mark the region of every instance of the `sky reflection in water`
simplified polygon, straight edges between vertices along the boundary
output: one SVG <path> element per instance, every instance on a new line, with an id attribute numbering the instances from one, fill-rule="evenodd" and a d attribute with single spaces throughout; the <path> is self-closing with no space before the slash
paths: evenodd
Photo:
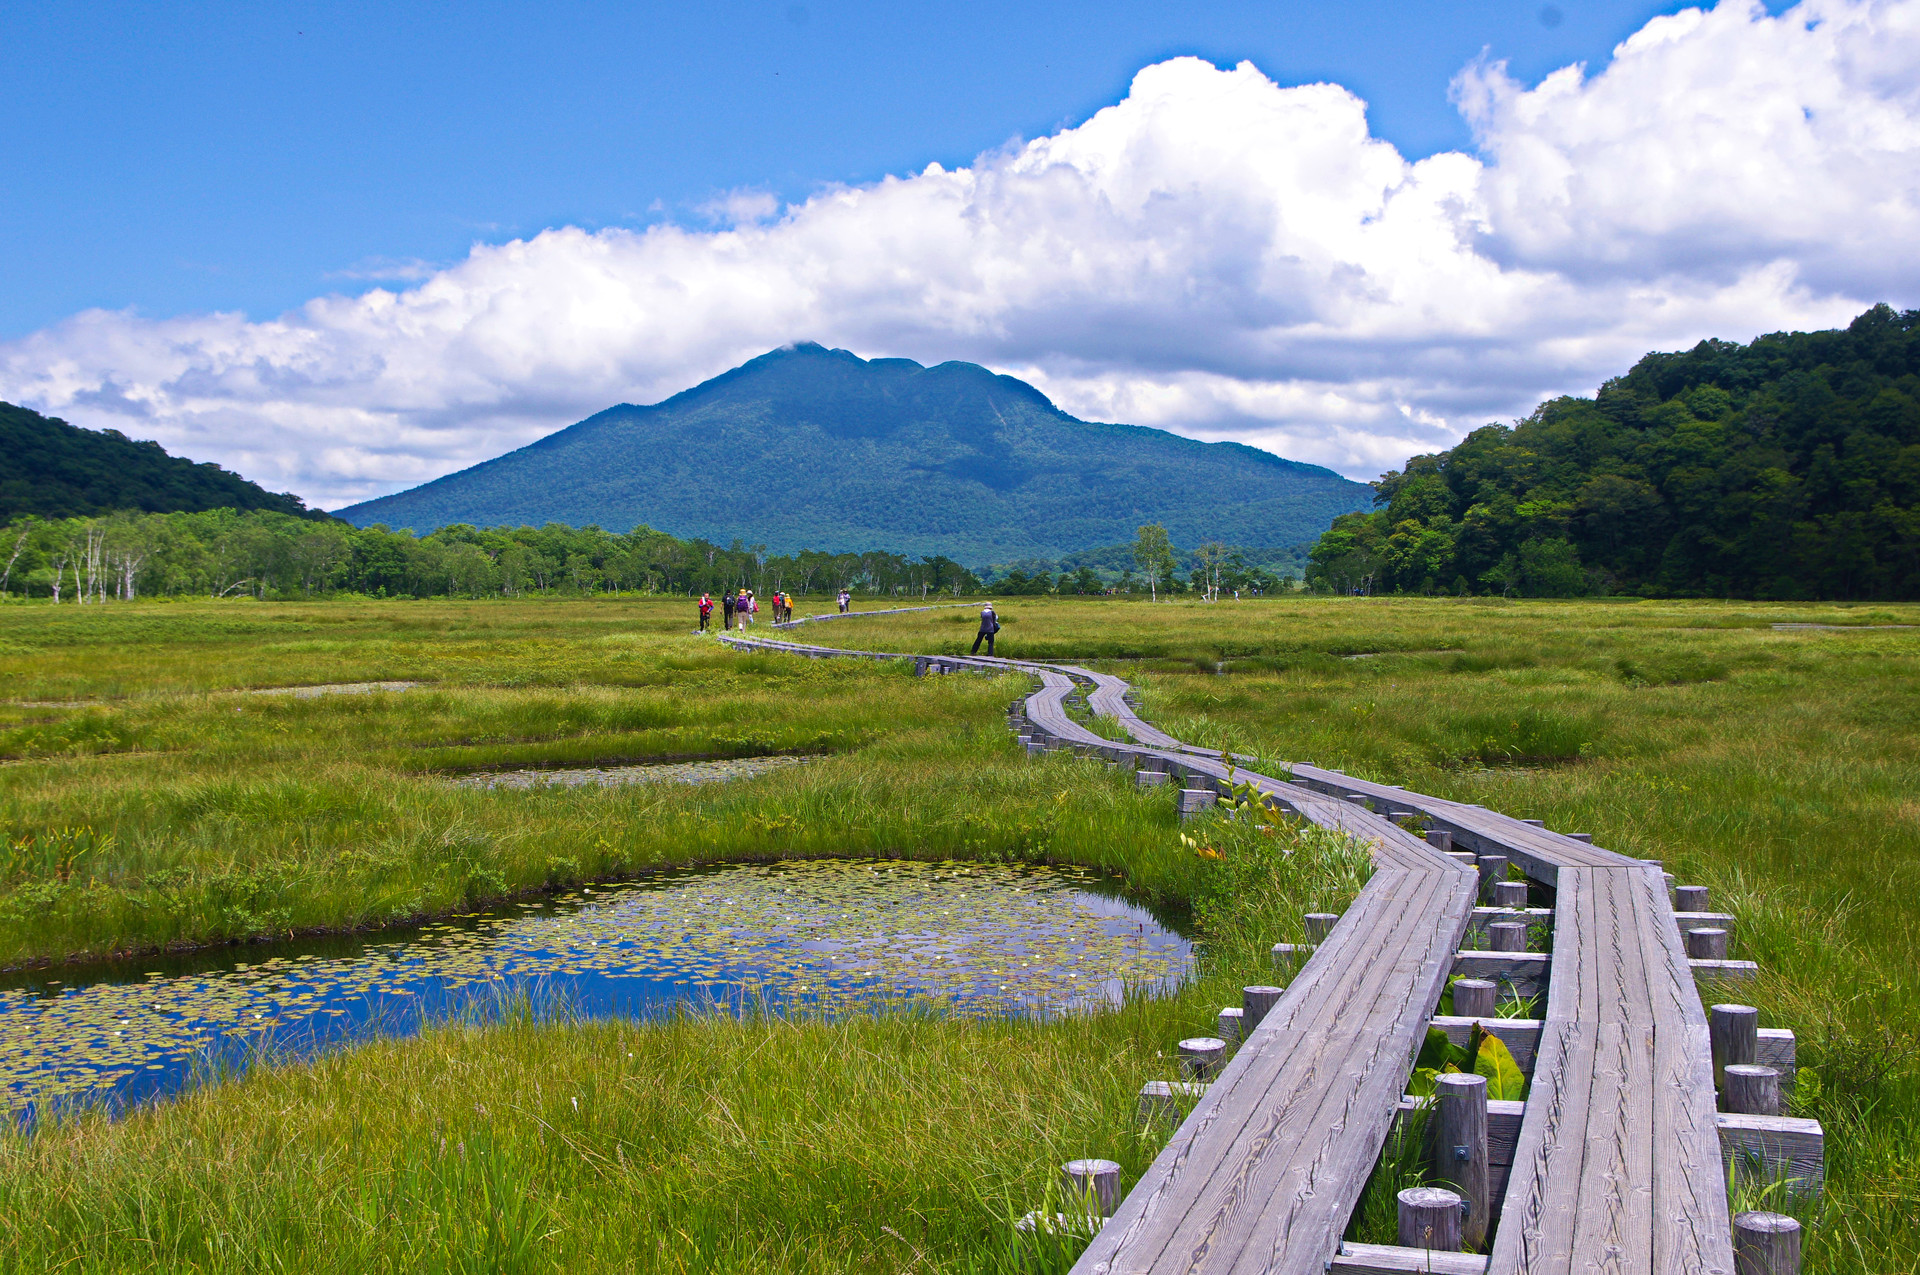
<path id="1" fill-rule="evenodd" d="M 645 1016 L 685 1003 L 830 1009 L 876 1002 L 924 1002 L 964 1015 L 1044 1014 L 1114 1003 L 1127 983 L 1167 988 L 1186 976 L 1191 945 L 1144 909 L 1111 896 L 1107 880 L 1079 870 L 864 860 L 817 860 L 669 872 L 384 936 L 232 950 L 78 981 L 53 970 L 10 977 L 0 988 L 0 1083 L 16 1116 L 51 1104 L 105 1098 L 118 1103 L 176 1091 L 208 1069 L 417 1027 L 468 1011 L 484 1014 L 517 997 L 530 998 L 537 1010 Z"/>

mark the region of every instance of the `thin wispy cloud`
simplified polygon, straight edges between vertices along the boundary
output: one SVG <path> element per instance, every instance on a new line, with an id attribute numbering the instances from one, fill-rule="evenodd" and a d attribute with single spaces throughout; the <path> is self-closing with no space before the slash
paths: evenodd
<path id="1" fill-rule="evenodd" d="M 749 190 L 716 201 L 711 226 L 553 230 L 492 244 L 405 287 L 320 297 L 274 320 L 215 313 L 162 319 L 94 310 L 0 348 L 0 395 L 95 426 L 117 425 L 331 506 L 398 489 L 500 453 L 617 401 L 652 402 L 774 346 L 806 338 L 870 355 L 971 359 L 1031 380 L 1072 413 L 1245 441 L 1365 477 L 1560 392 L 1587 392 L 1648 349 L 1840 323 L 1875 300 L 1919 304 L 1920 148 L 1920 0 L 1811 0 L 1775 17 L 1748 0 L 1652 20 L 1597 73 L 1573 66 L 1529 87 L 1493 63 L 1464 68 L 1453 93 L 1475 132 L 1476 151 L 1409 160 L 1370 132 L 1363 102 L 1339 85 L 1278 86 L 1250 63 L 1227 69 L 1183 58 L 1142 69 L 1124 100 L 1059 133 L 979 157 L 972 165 L 823 190 L 795 206 Z"/>
<path id="2" fill-rule="evenodd" d="M 420 258 L 394 258 L 371 256 L 363 258 L 347 267 L 329 272 L 326 277 L 332 279 L 375 282 L 416 282 L 430 278 L 444 268 L 444 263 L 430 262 Z"/>

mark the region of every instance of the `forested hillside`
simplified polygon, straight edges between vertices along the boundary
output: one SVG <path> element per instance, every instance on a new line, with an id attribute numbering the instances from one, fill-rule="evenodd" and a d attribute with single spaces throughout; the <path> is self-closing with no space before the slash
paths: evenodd
<path id="1" fill-rule="evenodd" d="M 1128 542 L 1141 524 L 1162 523 L 1178 545 L 1227 542 L 1262 563 L 1313 540 L 1336 515 L 1367 507 L 1367 488 L 1327 470 L 1238 444 L 1199 442 L 1153 428 L 1076 421 L 1029 384 L 959 361 L 926 368 L 908 359 L 873 359 L 805 343 L 769 353 L 656 405 L 613 407 L 519 450 L 413 489 L 337 511 L 355 525 L 410 527 L 423 534 L 448 524 L 650 526 L 680 536 L 763 544 L 778 554 L 813 548 L 949 554 L 973 567 L 1061 558 Z"/>
<path id="2" fill-rule="evenodd" d="M 1877 305 L 1842 330 L 1768 335 L 1746 345 L 1710 339 L 1683 353 L 1652 353 L 1590 398 L 1550 400 L 1514 426 L 1488 425 L 1443 454 L 1416 457 L 1374 484 L 1376 510 L 1339 517 L 1310 553 L 1309 584 L 1331 591 L 1497 593 L 1551 596 L 1629 592 L 1649 595 L 1885 599 L 1920 595 L 1920 313 Z"/>
<path id="3" fill-rule="evenodd" d="M 199 511 L 221 508 L 270 510 L 308 518 L 327 518 L 323 512 L 308 510 L 300 499 L 290 494 L 275 494 L 217 465 L 171 456 L 155 442 L 131 440 L 118 432 L 81 429 L 22 407 L 0 402 L 0 524 L 20 515 L 56 518 L 96 515 L 116 510 Z"/>

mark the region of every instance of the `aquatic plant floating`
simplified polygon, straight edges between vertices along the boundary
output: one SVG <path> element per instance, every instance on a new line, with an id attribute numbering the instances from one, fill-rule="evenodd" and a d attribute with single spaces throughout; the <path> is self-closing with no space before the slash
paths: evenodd
<path id="1" fill-rule="evenodd" d="M 965 1016 L 1047 1015 L 1114 1004 L 1130 984 L 1164 989 L 1186 975 L 1192 949 L 1143 910 L 1100 892 L 1102 878 L 1083 870 L 865 860 L 814 860 L 677 872 L 423 927 L 404 938 L 369 941 L 340 957 L 289 951 L 207 972 L 90 983 L 38 979 L 0 991 L 0 1090 L 15 1113 L 76 1101 L 135 1098 L 178 1089 L 200 1073 L 383 1032 L 403 1032 L 458 1013 L 496 1011 L 511 996 L 526 996 L 539 1012 L 658 1014 L 678 1006 L 834 1013 L 881 1007 L 916 1007 Z"/>

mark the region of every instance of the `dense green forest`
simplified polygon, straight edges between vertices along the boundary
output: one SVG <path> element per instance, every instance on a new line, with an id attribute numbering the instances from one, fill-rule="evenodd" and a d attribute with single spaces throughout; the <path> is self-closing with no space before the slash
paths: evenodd
<path id="1" fill-rule="evenodd" d="M 309 509 L 293 494 L 273 494 L 244 478 L 211 463 L 198 463 L 168 454 L 157 442 L 131 440 L 119 432 L 81 429 L 22 407 L 0 402 L 0 523 L 24 515 L 52 518 L 98 515 L 118 510 L 167 511 L 201 511 L 222 508 L 267 510 L 321 520 L 329 515 Z"/>
<path id="2" fill-rule="evenodd" d="M 966 596 L 984 591 L 1016 595 L 1133 592 L 1132 569 L 1008 570 L 984 579 L 941 554 L 918 559 L 890 552 L 768 554 L 764 547 L 681 539 L 643 527 L 626 534 L 560 525 L 485 529 L 455 524 L 424 537 L 380 527 L 359 529 L 335 520 L 320 522 L 276 512 L 225 510 L 160 514 L 122 512 L 100 517 L 60 519 L 19 518 L 0 530 L 0 595 L 71 603 L 186 596 L 286 599 L 345 594 L 396 597 L 477 597 L 635 592 L 689 595 L 735 588 L 820 595 L 845 587 L 868 597 Z M 1184 556 L 1197 579 L 1172 588 L 1201 587 L 1203 575 L 1219 588 L 1264 592 L 1288 587 L 1281 578 L 1232 549 L 1210 544 Z"/>
<path id="3" fill-rule="evenodd" d="M 1746 346 L 1710 339 L 1683 353 L 1652 353 L 1590 398 L 1550 400 L 1514 426 L 1488 425 L 1442 454 L 1418 457 L 1374 483 L 1376 510 L 1338 517 L 1309 554 L 1308 583 L 1329 591 L 1496 593 L 1551 596 L 1610 594 L 1869 600 L 1920 597 L 1920 313 L 1878 305 L 1841 330 L 1766 335 Z"/>

